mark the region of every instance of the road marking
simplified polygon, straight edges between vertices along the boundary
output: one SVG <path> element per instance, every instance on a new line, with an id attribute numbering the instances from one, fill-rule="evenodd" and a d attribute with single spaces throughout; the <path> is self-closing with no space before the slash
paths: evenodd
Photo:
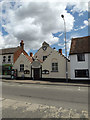
<path id="1" fill-rule="evenodd" d="M 79 92 L 80 91 L 80 87 L 78 87 Z"/>

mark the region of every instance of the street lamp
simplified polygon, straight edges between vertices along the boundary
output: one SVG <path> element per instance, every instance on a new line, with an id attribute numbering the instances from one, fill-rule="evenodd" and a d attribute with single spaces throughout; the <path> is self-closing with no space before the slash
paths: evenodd
<path id="1" fill-rule="evenodd" d="M 64 23 L 64 27 L 65 39 L 65 49 L 66 61 L 66 80 L 68 83 L 68 72 L 67 59 L 67 47 L 66 43 L 67 45 L 66 40 L 66 25 L 64 15 L 61 15 L 62 19 L 63 17 Z"/>

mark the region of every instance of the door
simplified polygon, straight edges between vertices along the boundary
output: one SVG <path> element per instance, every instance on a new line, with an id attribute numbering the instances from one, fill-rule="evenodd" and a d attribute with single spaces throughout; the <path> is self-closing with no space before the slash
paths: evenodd
<path id="1" fill-rule="evenodd" d="M 40 78 L 40 68 L 34 68 L 34 80 L 39 80 Z"/>

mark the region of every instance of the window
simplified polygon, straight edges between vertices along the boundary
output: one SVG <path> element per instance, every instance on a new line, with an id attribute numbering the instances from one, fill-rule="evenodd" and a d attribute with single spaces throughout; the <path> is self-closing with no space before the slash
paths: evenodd
<path id="1" fill-rule="evenodd" d="M 3 62 L 6 62 L 6 56 L 3 56 Z"/>
<path id="2" fill-rule="evenodd" d="M 48 56 L 43 56 L 43 62 L 47 57 Z"/>
<path id="3" fill-rule="evenodd" d="M 42 49 L 45 51 L 47 48 L 47 46 L 43 46 Z"/>
<path id="4" fill-rule="evenodd" d="M 78 54 L 77 56 L 77 60 L 80 61 L 85 61 L 85 54 Z"/>
<path id="5" fill-rule="evenodd" d="M 52 63 L 52 71 L 57 72 L 58 70 L 58 63 Z"/>
<path id="6" fill-rule="evenodd" d="M 20 72 L 24 72 L 24 64 L 20 64 Z"/>
<path id="7" fill-rule="evenodd" d="M 11 62 L 11 56 L 8 56 L 8 62 Z"/>
<path id="8" fill-rule="evenodd" d="M 89 77 L 89 70 L 87 69 L 83 69 L 85 70 L 75 70 L 75 77 Z"/>
<path id="9" fill-rule="evenodd" d="M 11 75 L 11 72 L 12 66 L 2 66 L 2 75 Z"/>

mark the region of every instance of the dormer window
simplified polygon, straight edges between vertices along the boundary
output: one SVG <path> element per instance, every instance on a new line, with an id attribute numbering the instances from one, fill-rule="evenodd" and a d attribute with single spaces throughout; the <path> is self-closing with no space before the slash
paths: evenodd
<path id="1" fill-rule="evenodd" d="M 85 54 L 78 54 L 77 56 L 77 60 L 80 61 L 85 61 Z"/>
<path id="2" fill-rule="evenodd" d="M 43 62 L 47 57 L 48 56 L 43 56 Z"/>
<path id="3" fill-rule="evenodd" d="M 6 62 L 6 56 L 3 56 L 3 62 Z"/>
<path id="4" fill-rule="evenodd" d="M 11 56 L 8 56 L 8 62 L 11 62 Z"/>
<path id="5" fill-rule="evenodd" d="M 42 47 L 44 51 L 47 49 L 47 46 L 44 46 Z"/>

